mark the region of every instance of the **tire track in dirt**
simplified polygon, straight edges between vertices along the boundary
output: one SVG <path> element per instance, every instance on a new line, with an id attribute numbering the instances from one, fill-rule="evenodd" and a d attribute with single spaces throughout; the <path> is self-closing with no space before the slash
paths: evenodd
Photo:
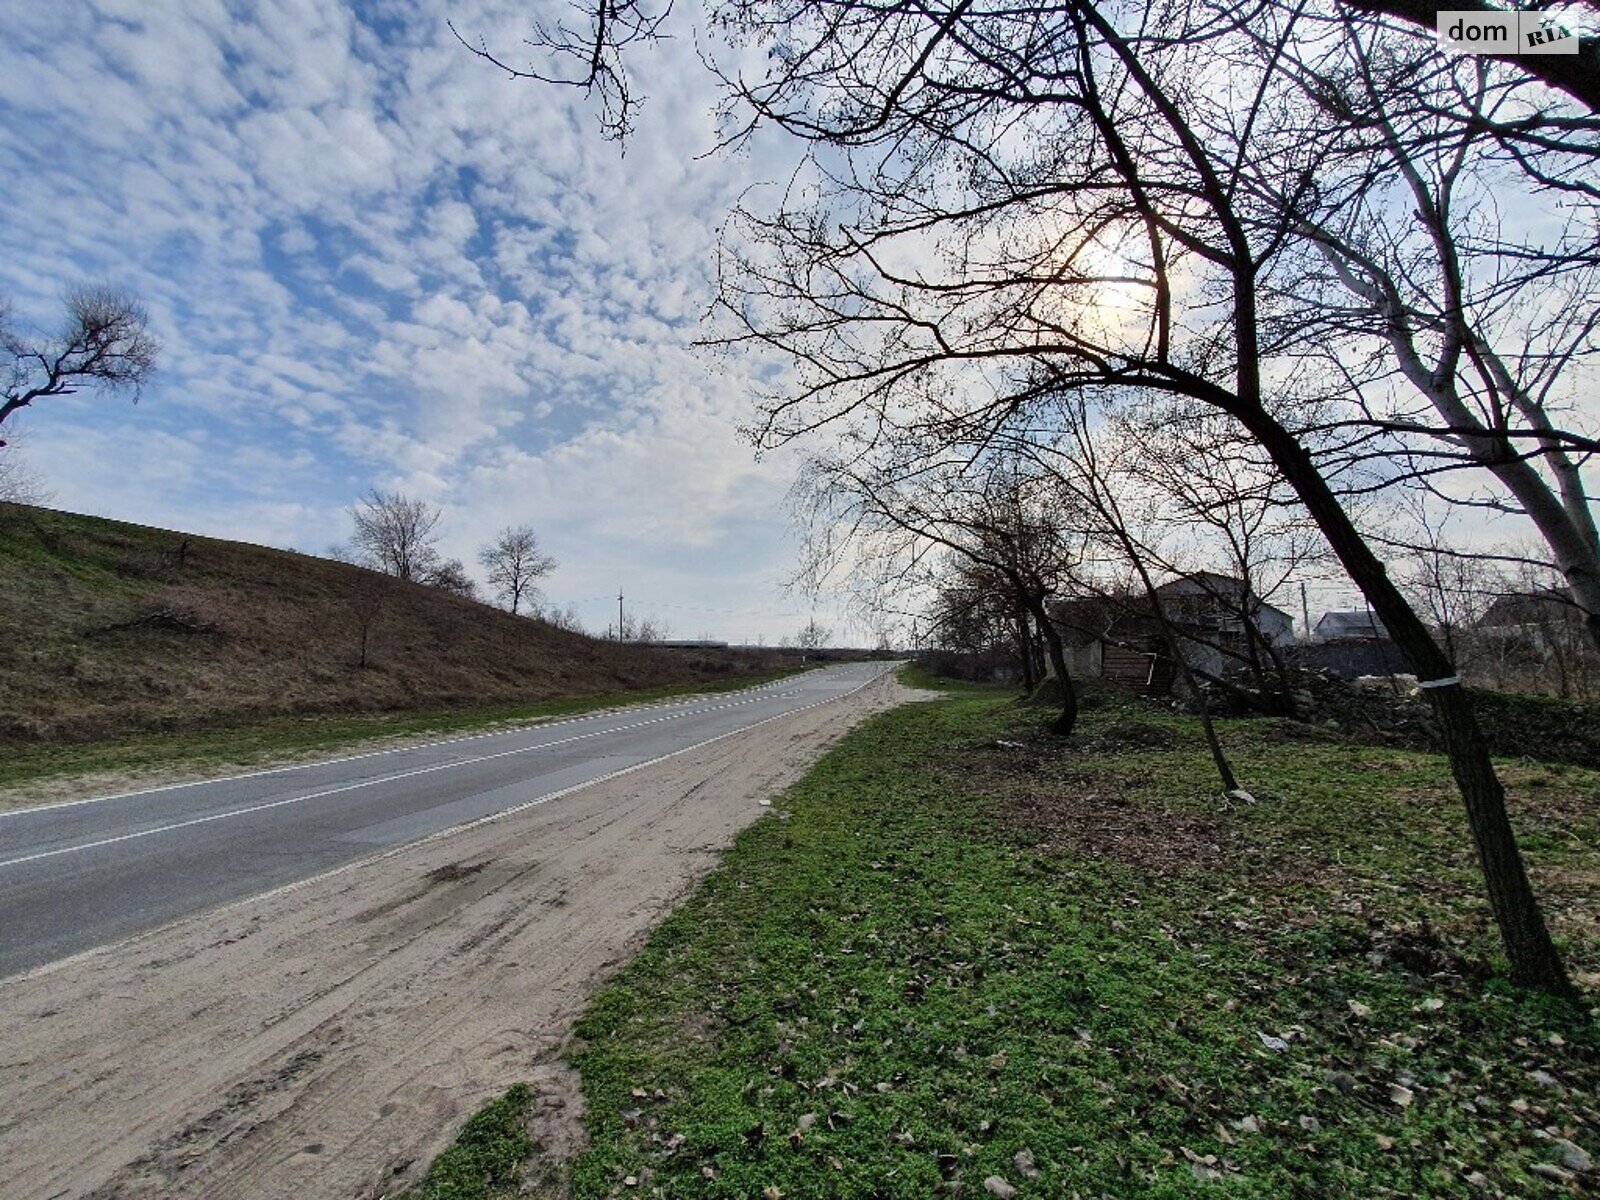
<path id="1" fill-rule="evenodd" d="M 417 844 L 304 885 L 195 917 L 98 953 L 0 985 L 0 1042 L 8 1066 L 0 1077 L 0 1159 L 8 1164 L 7 1197 L 382 1197 L 412 1182 L 468 1113 L 518 1079 L 543 1080 L 553 1110 L 577 1110 L 557 1055 L 573 1021 L 596 989 L 693 885 L 737 831 L 764 811 L 756 802 L 792 782 L 823 749 L 866 715 L 912 695 L 887 677 L 851 696 L 777 720 L 496 821 Z"/>

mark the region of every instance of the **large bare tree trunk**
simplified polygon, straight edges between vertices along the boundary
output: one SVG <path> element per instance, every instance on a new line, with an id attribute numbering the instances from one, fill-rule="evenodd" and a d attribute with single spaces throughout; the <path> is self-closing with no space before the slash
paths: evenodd
<path id="1" fill-rule="evenodd" d="M 1268 451 L 1327 538 L 1330 545 L 1421 682 L 1440 726 L 1451 770 L 1461 794 L 1488 895 L 1515 982 L 1564 996 L 1575 994 L 1535 896 L 1506 809 L 1504 789 L 1495 772 L 1481 728 L 1453 667 L 1361 536 L 1306 451 L 1282 426 L 1261 409 L 1247 409 L 1238 416 Z"/>
<path id="2" fill-rule="evenodd" d="M 1069 672 L 1059 631 L 1049 616 L 1042 596 L 1029 594 L 1026 603 L 1045 640 L 1052 671 L 1062 686 L 1062 710 L 1050 727 L 1052 732 L 1064 737 L 1073 733 L 1078 715 L 1078 702 L 1074 686 Z"/>

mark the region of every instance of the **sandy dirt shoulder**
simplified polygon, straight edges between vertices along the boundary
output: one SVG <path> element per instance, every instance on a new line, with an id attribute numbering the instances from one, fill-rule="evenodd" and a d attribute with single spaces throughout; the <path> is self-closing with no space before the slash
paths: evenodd
<path id="1" fill-rule="evenodd" d="M 888 676 L 845 698 L 768 723 L 506 818 L 409 846 L 306 883 L 194 918 L 0 985 L 0 1152 L 7 1196 L 382 1197 L 414 1181 L 468 1113 L 519 1079 L 546 1080 L 552 1104 L 563 1104 L 556 1053 L 589 997 L 713 864 L 717 853 L 826 748 L 866 716 L 916 695 Z"/>

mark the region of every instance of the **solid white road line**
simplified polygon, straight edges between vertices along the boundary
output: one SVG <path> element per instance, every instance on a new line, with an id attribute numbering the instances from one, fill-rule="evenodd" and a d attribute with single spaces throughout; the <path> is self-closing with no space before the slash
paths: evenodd
<path id="1" fill-rule="evenodd" d="M 688 716 L 701 715 L 752 703 L 768 697 L 748 697 L 694 710 L 675 712 L 627 725 L 575 735 L 564 739 L 482 755 L 380 776 L 306 794 L 188 819 L 142 830 L 37 852 L 0 861 L 0 869 L 73 853 L 85 851 L 296 804 L 342 793 L 459 767 L 532 752 L 548 750 L 589 739 L 629 732 Z M 787 712 L 805 711 L 810 705 Z M 753 728 L 762 721 L 742 728 Z"/>
<path id="2" fill-rule="evenodd" d="M 163 791 L 176 790 L 306 770 L 412 751 L 423 750 L 533 730 L 544 730 L 631 711 L 652 711 L 663 708 L 700 703 L 716 693 L 708 693 L 637 706 L 621 705 L 551 721 L 532 719 L 520 725 L 431 741 L 414 743 L 361 753 L 261 769 L 229 775 L 183 781 L 124 792 L 0 811 L 0 821 L 66 808 L 136 797 Z M 754 699 L 767 698 L 755 695 L 792 681 L 787 678 L 742 688 L 735 694 Z M 797 690 L 778 695 L 798 695 Z"/>
<path id="3" fill-rule="evenodd" d="M 388 859 L 411 850 L 506 818 L 567 796 L 585 788 L 601 784 L 727 739 L 774 721 L 790 717 L 853 695 L 887 675 L 884 669 L 850 690 L 764 719 L 695 744 L 529 800 L 521 804 L 456 825 L 296 881 L 202 911 L 206 915 L 213 916 L 267 900 Z M 155 935 L 203 913 L 192 913 L 152 929 L 44 964 L 0 981 L 4 984 L 34 978 Z"/>

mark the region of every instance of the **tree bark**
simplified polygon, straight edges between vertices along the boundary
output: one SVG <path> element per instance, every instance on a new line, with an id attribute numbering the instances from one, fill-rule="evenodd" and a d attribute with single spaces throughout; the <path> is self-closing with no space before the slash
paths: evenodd
<path id="1" fill-rule="evenodd" d="M 1420 681 L 1439 723 L 1449 763 L 1462 798 L 1489 900 L 1511 968 L 1512 981 L 1569 998 L 1575 994 L 1531 886 L 1506 808 L 1504 789 L 1496 774 L 1471 702 L 1455 675 L 1455 669 L 1355 527 L 1302 445 L 1263 409 L 1251 407 L 1235 414 L 1262 443 L 1296 492 Z"/>
<path id="2" fill-rule="evenodd" d="M 1075 727 L 1078 715 L 1078 702 L 1074 686 L 1067 667 L 1064 651 L 1059 632 L 1049 617 L 1042 596 L 1030 594 L 1025 602 L 1045 640 L 1052 671 L 1062 686 L 1062 711 L 1052 723 L 1050 731 L 1064 737 L 1070 735 Z"/>
<path id="3" fill-rule="evenodd" d="M 1178 633 L 1173 626 L 1149 575 L 1142 563 L 1135 559 L 1135 565 L 1145 587 L 1147 596 L 1162 631 L 1163 638 L 1170 650 L 1175 668 L 1197 706 L 1204 736 L 1224 792 L 1238 791 L 1239 785 L 1215 729 L 1208 700 L 1187 660 L 1184 656 Z"/>
<path id="4" fill-rule="evenodd" d="M 1031 695 L 1037 683 L 1032 645 L 1032 638 L 1028 620 L 1028 613 L 1025 605 L 1017 605 L 1016 624 L 1018 636 L 1018 646 L 1023 674 L 1024 693 Z"/>

